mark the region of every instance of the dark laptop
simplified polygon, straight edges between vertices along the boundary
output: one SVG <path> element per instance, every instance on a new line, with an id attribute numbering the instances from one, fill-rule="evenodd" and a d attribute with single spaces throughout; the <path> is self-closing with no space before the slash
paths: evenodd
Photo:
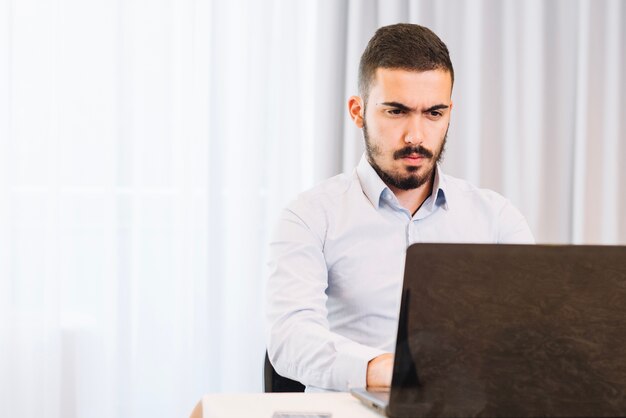
<path id="1" fill-rule="evenodd" d="M 458 417 L 473 416 L 496 417 L 589 417 L 626 416 L 626 246 L 570 246 L 459 244 L 414 244 L 407 251 L 405 273 L 391 390 L 383 394 L 353 389 L 353 395 L 391 417 Z M 376 400 L 387 396 L 387 403 Z"/>

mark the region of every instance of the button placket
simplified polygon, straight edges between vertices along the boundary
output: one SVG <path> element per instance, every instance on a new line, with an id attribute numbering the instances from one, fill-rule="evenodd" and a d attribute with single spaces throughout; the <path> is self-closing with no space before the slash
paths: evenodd
<path id="1" fill-rule="evenodd" d="M 419 242 L 418 220 L 413 219 L 408 223 L 407 228 L 407 246 L 417 242 Z"/>

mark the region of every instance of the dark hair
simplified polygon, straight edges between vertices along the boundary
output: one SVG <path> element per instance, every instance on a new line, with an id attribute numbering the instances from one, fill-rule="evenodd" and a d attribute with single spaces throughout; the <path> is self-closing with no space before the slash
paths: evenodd
<path id="1" fill-rule="evenodd" d="M 358 86 L 360 94 L 366 102 L 370 86 L 377 68 L 401 69 L 420 72 L 440 69 L 448 71 L 454 84 L 454 72 L 447 47 L 436 34 L 429 29 L 419 25 L 402 23 L 379 28 L 369 42 L 361 57 L 359 68 Z"/>

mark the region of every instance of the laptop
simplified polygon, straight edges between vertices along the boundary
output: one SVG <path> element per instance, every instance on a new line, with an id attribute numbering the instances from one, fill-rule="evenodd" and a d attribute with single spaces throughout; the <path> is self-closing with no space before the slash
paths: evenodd
<path id="1" fill-rule="evenodd" d="M 536 417 L 543 416 L 578 417 L 626 416 L 626 246 L 571 246 L 468 244 L 414 244 L 407 249 L 404 280 L 391 388 L 385 393 L 354 389 L 351 393 L 389 417 Z"/>

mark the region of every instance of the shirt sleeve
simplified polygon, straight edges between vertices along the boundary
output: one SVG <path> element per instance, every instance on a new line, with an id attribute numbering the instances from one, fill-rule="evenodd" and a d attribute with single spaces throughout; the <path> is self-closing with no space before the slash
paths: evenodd
<path id="1" fill-rule="evenodd" d="M 534 244 L 535 240 L 526 220 L 519 210 L 507 199 L 499 214 L 498 221 L 498 237 L 497 242 L 503 244 Z"/>
<path id="2" fill-rule="evenodd" d="M 365 387 L 367 363 L 385 351 L 360 344 L 329 330 L 326 303 L 327 297 L 325 292 L 328 285 L 328 271 L 323 252 L 326 223 L 323 214 L 316 213 L 301 202 L 297 202 L 282 213 L 269 246 L 269 275 L 267 283 L 267 304 L 266 308 L 269 357 L 278 374 L 299 381 L 305 385 L 325 389 L 345 391 L 352 387 Z"/>

